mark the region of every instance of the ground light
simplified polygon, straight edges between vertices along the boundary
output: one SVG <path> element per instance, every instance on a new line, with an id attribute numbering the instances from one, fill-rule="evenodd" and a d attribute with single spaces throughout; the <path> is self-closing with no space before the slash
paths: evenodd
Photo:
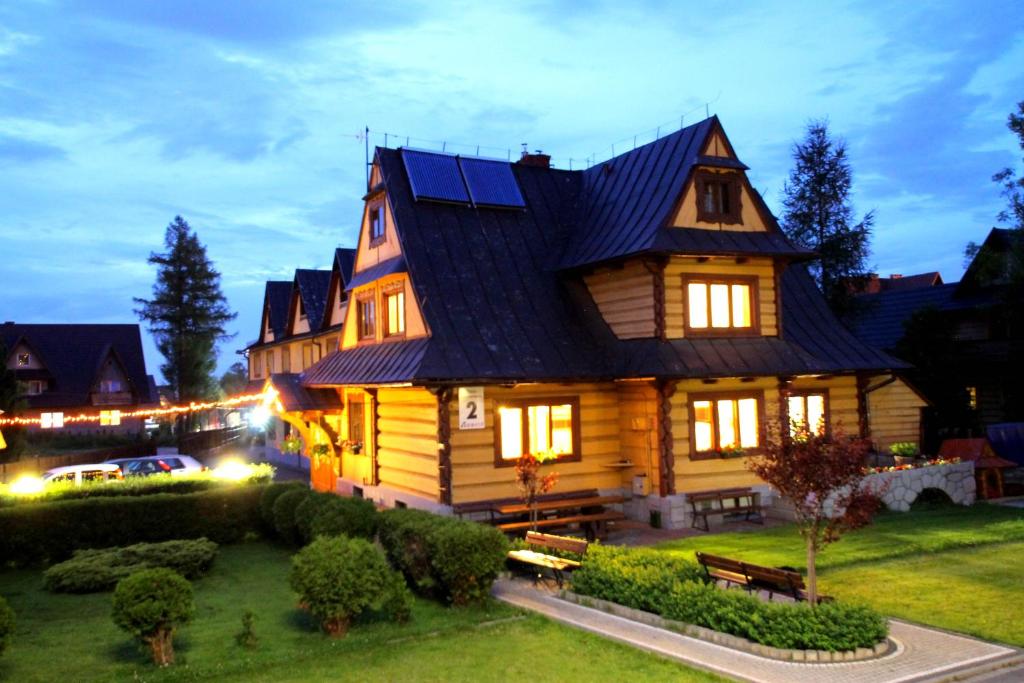
<path id="1" fill-rule="evenodd" d="M 10 485 L 8 489 L 10 493 L 18 495 L 32 495 L 41 493 L 44 489 L 44 481 L 39 477 L 32 475 L 22 475 Z"/>
<path id="2" fill-rule="evenodd" d="M 254 472 L 253 467 L 249 464 L 233 459 L 224 462 L 212 471 L 213 476 L 220 479 L 235 481 L 239 481 L 251 477 Z"/>

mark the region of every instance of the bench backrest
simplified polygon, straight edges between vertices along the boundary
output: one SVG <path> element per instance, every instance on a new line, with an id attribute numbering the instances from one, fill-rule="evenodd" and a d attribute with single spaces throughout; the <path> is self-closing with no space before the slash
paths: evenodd
<path id="1" fill-rule="evenodd" d="M 793 590 L 803 590 L 805 586 L 802 575 L 797 572 L 752 564 L 729 558 L 698 552 L 696 554 L 698 562 L 702 565 L 743 575 L 752 581 L 762 584 L 776 586 Z"/>
<path id="2" fill-rule="evenodd" d="M 549 548 L 576 553 L 582 555 L 586 553 L 589 543 L 583 539 L 541 533 L 532 531 L 528 531 L 525 539 L 527 544 L 535 546 Z"/>

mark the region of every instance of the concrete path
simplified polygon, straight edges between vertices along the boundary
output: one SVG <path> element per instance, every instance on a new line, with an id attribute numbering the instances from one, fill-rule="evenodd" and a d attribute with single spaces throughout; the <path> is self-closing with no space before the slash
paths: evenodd
<path id="1" fill-rule="evenodd" d="M 497 598 L 510 604 L 539 613 L 554 620 L 676 660 L 688 665 L 740 680 L 762 683 L 922 683 L 926 681 L 939 681 L 983 671 L 1019 657 L 1019 650 L 894 620 L 890 622 L 891 637 L 899 644 L 895 652 L 876 660 L 854 663 L 799 664 L 766 659 L 686 636 L 655 628 L 600 611 L 561 600 L 550 591 L 520 580 L 504 579 L 496 583 L 494 593 Z"/>

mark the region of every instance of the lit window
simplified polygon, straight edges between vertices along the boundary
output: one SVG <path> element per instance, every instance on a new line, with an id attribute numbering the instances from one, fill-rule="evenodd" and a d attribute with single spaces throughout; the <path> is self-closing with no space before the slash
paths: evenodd
<path id="1" fill-rule="evenodd" d="M 375 303 L 373 298 L 366 298 L 358 301 L 358 307 L 357 311 L 358 317 L 358 333 L 359 339 L 373 339 L 375 336 Z"/>
<path id="2" fill-rule="evenodd" d="M 760 444 L 760 433 L 759 400 L 753 397 L 737 397 L 733 398 L 704 399 L 692 402 L 692 408 L 694 427 L 694 451 L 699 454 L 725 450 L 758 448 Z"/>
<path id="3" fill-rule="evenodd" d="M 121 412 L 117 410 L 111 411 L 100 411 L 100 426 L 117 426 L 121 424 Z"/>
<path id="4" fill-rule="evenodd" d="M 549 401 L 523 401 L 507 403 L 497 407 L 497 418 L 499 445 L 498 460 L 503 461 L 512 461 L 527 453 L 533 454 L 552 451 L 562 458 L 578 458 L 576 439 L 578 435 L 578 404 L 575 400 L 556 399 Z"/>
<path id="5" fill-rule="evenodd" d="M 967 388 L 969 406 L 972 410 L 976 410 L 978 405 L 977 387 L 971 386 Z"/>
<path id="6" fill-rule="evenodd" d="M 384 322 L 384 336 L 393 336 L 405 334 L 405 301 L 404 290 L 400 289 L 390 293 L 385 293 L 383 301 L 386 314 Z"/>
<path id="7" fill-rule="evenodd" d="M 31 357 L 29 353 L 19 353 L 17 357 L 17 366 L 22 367 L 29 366 L 31 362 Z"/>
<path id="8" fill-rule="evenodd" d="M 370 227 L 370 239 L 371 243 L 378 243 L 384 240 L 385 234 L 385 229 L 384 208 L 383 204 L 370 207 L 369 213 Z"/>
<path id="9" fill-rule="evenodd" d="M 793 395 L 788 398 L 788 406 L 790 426 L 790 435 L 795 436 L 805 429 L 820 434 L 824 434 L 826 430 L 826 398 L 823 393 Z"/>
<path id="10" fill-rule="evenodd" d="M 61 412 L 45 412 L 40 414 L 40 425 L 42 429 L 61 428 L 64 426 L 64 414 Z"/>
<path id="11" fill-rule="evenodd" d="M 687 319 L 688 327 L 692 330 L 725 329 L 748 330 L 753 329 L 752 284 L 739 282 L 696 281 L 688 281 L 686 288 L 688 314 Z"/>
<path id="12" fill-rule="evenodd" d="M 697 189 L 697 205 L 698 211 L 697 220 L 703 222 L 724 223 L 733 224 L 741 222 L 739 197 L 740 189 L 738 176 L 734 174 L 724 174 L 705 172 L 698 174 L 696 179 Z"/>

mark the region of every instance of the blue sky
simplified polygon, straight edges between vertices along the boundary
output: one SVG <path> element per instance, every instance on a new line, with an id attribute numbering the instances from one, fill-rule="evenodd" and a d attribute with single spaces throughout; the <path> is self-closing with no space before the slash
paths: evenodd
<path id="1" fill-rule="evenodd" d="M 1024 10 L 1009 2 L 874 3 L 618 2 L 419 3 L 287 2 L 25 0 L 0 6 L 0 319 L 24 322 L 134 322 L 132 296 L 147 296 L 154 276 L 145 257 L 160 246 L 166 224 L 180 212 L 198 232 L 221 272 L 230 305 L 240 313 L 221 352 L 222 370 L 257 332 L 264 280 L 290 278 L 295 267 L 328 267 L 334 246 L 353 246 L 365 188 L 361 129 L 412 137 L 417 147 L 447 140 L 449 150 L 499 155 L 526 142 L 551 154 L 559 167 L 624 150 L 654 135 L 703 117 L 705 102 L 721 119 L 754 184 L 778 214 L 780 191 L 791 164 L 790 148 L 810 118 L 829 117 L 833 131 L 847 138 L 854 167 L 856 211 L 877 210 L 871 262 L 882 274 L 940 270 L 948 282 L 960 278 L 964 243 L 985 237 L 1003 203 L 990 175 L 1021 158 L 1004 120 L 1024 94 Z M 147 338 L 148 368 L 156 373 L 160 359 Z"/>

